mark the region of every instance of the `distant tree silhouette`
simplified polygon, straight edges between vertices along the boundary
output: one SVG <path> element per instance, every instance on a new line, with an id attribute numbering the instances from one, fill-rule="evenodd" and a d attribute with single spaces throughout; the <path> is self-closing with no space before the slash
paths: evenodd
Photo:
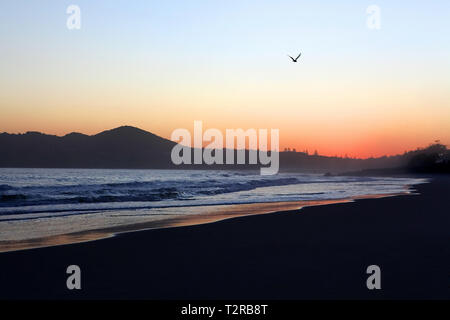
<path id="1" fill-rule="evenodd" d="M 407 166 L 408 170 L 413 172 L 426 173 L 450 173 L 450 152 L 445 145 L 440 144 L 438 139 L 435 144 L 431 144 L 431 145 L 424 149 L 418 149 L 415 151 L 410 152 L 405 155 L 410 157 Z"/>

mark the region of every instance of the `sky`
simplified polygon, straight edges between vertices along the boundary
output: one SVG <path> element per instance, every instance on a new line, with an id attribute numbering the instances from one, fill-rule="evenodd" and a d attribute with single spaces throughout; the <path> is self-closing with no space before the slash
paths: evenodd
<path id="1" fill-rule="evenodd" d="M 91 0 L 49 1 L 4 0 L 0 2 L 0 132 L 20 133 L 34 131 L 63 135 L 74 131 L 91 134 L 123 125 L 137 126 L 166 138 L 177 128 L 193 129 L 193 120 L 202 120 L 204 128 L 233 129 L 280 129 L 280 149 L 287 147 L 328 155 L 344 155 L 359 157 L 390 155 L 425 146 L 436 140 L 450 145 L 450 2 L 446 0 L 413 1 L 327 1 L 217 0 L 129 1 Z M 81 29 L 67 29 L 67 6 L 78 5 L 81 13 Z M 366 11 L 371 4 L 380 8 L 380 29 L 369 29 L 366 23 L 369 15 Z M 303 56 L 294 64 L 287 55 L 296 56 L 300 51 Z"/>

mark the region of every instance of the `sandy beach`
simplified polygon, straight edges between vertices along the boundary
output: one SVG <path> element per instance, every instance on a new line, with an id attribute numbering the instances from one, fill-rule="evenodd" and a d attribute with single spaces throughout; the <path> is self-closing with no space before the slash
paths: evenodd
<path id="1" fill-rule="evenodd" d="M 371 199 L 360 199 L 352 202 L 306 207 L 302 209 L 234 218 L 206 224 L 123 233 L 110 238 L 75 244 L 11 252 L 0 253 L 0 299 L 36 298 L 43 299 L 116 299 L 120 298 L 135 299 L 450 299 L 450 217 L 446 198 L 450 189 L 450 177 L 432 177 L 431 183 L 414 186 L 418 194 Z M 69 291 L 66 287 L 66 267 L 75 264 L 81 267 L 82 273 L 82 290 Z M 368 290 L 366 286 L 366 267 L 374 264 L 381 267 L 381 290 Z"/>
<path id="2" fill-rule="evenodd" d="M 14 240 L 4 241 L 0 240 L 0 253 L 14 251 L 64 245 L 93 241 L 113 237 L 125 233 L 139 231 L 205 224 L 243 216 L 256 215 L 286 211 L 300 210 L 306 207 L 349 202 L 356 200 L 358 197 L 346 199 L 303 201 L 258 203 L 234 205 L 224 205 L 208 206 L 188 208 L 195 213 L 187 214 L 167 215 L 167 217 L 147 222 L 120 225 L 70 233 L 51 235 L 43 237 L 32 237 L 22 240 Z M 395 194 L 368 195 L 359 198 L 378 198 L 390 196 L 394 196 Z M 117 213 L 120 215 L 132 215 L 133 211 L 126 211 Z M 409 189 L 404 194 L 410 193 Z"/>

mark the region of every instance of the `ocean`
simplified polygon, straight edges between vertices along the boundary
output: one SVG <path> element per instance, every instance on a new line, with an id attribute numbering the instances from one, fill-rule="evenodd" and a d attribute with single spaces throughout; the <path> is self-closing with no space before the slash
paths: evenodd
<path id="1" fill-rule="evenodd" d="M 23 240 L 90 230 L 121 226 L 159 220 L 185 215 L 202 213 L 206 207 L 210 211 L 220 207 L 243 204 L 249 204 L 347 199 L 364 196 L 404 193 L 408 192 L 408 186 L 425 182 L 425 179 L 409 178 L 363 177 L 349 176 L 325 176 L 320 174 L 282 173 L 272 176 L 261 176 L 258 171 L 170 170 L 118 170 L 96 169 L 16 169 L 0 168 L 0 241 Z"/>

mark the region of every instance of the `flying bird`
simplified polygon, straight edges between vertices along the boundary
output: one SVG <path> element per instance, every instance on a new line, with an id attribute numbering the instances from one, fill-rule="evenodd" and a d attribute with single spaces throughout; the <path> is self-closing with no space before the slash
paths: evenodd
<path id="1" fill-rule="evenodd" d="M 292 60 L 295 64 L 300 57 L 301 55 L 301 52 L 295 59 L 289 55 L 288 55 Z"/>

